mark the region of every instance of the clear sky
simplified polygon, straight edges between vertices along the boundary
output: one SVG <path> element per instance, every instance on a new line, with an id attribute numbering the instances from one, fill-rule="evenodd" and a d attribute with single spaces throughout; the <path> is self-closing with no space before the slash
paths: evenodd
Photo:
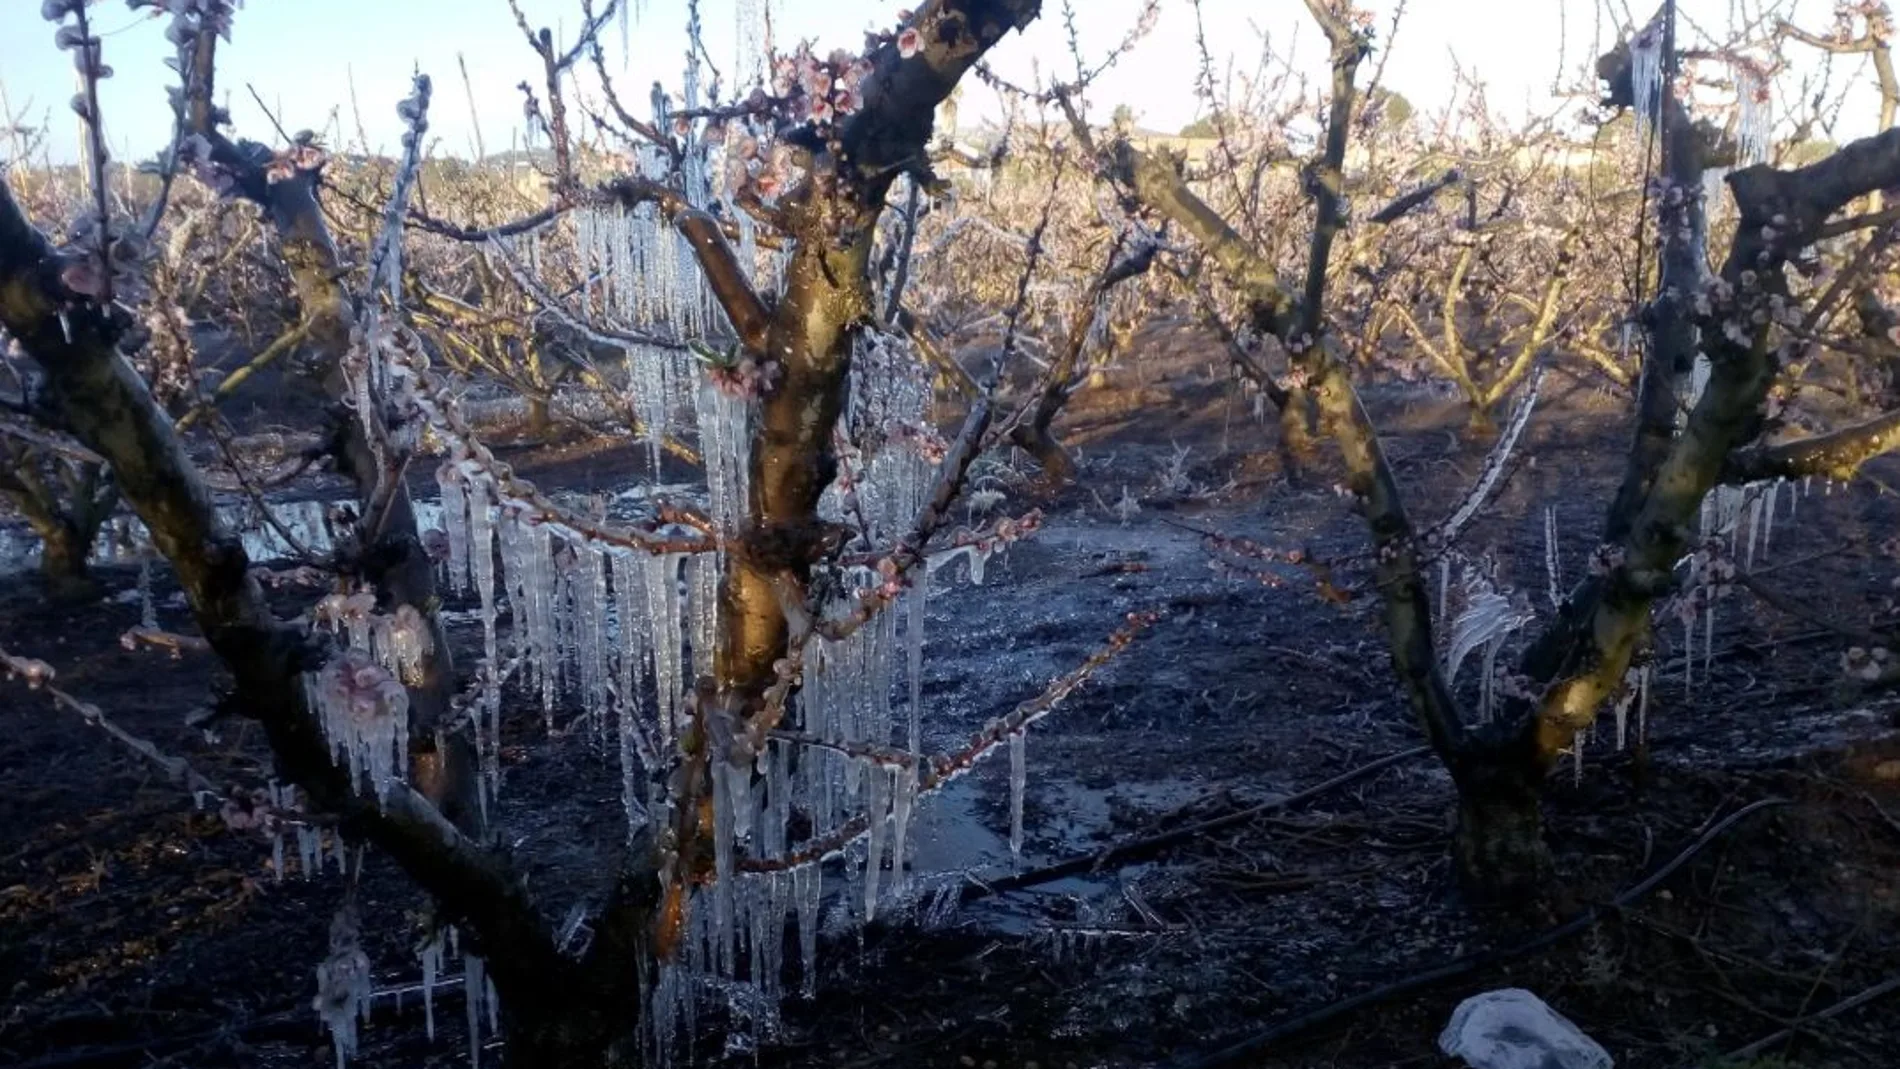
<path id="1" fill-rule="evenodd" d="M 490 152 L 505 148 L 522 124 L 519 82 L 539 75 L 503 0 L 249 0 L 237 18 L 233 43 L 220 49 L 219 83 L 241 134 L 274 141 L 270 126 L 249 92 L 252 88 L 289 130 L 336 128 L 353 133 L 352 86 L 370 146 L 392 150 L 399 134 L 392 106 L 407 93 L 408 73 L 417 66 L 434 77 L 438 91 L 431 119 L 439 153 L 465 155 L 472 149 L 470 102 L 462 89 L 455 56 L 467 57 L 473 101 Z M 1429 113 L 1457 93 L 1455 68 L 1486 82 L 1491 110 L 1509 119 L 1556 108 L 1550 89 L 1560 74 L 1572 85 L 1596 35 L 1612 33 L 1598 0 L 1409 0 L 1385 70 L 1385 83 Z M 129 12 L 119 0 L 98 0 L 93 8 L 115 76 L 103 88 L 109 143 L 120 157 L 147 158 L 162 145 L 169 130 L 163 24 Z M 1129 104 L 1144 127 L 1173 131 L 1192 120 L 1202 107 L 1192 91 L 1199 58 L 1195 7 L 1189 0 L 1164 0 L 1159 24 L 1134 52 L 1097 83 L 1090 99 L 1103 118 L 1116 104 Z M 65 105 L 74 87 L 69 55 L 57 51 L 37 0 L 0 0 L 0 79 L 13 113 L 31 125 L 51 125 L 51 158 L 63 161 L 75 156 L 75 120 Z M 1324 60 L 1319 38 L 1300 0 L 1201 0 L 1205 37 L 1218 64 L 1250 71 L 1265 39 L 1317 75 Z M 677 87 L 685 44 L 686 0 L 636 0 L 638 8 L 617 83 L 631 106 L 655 79 Z M 780 42 L 812 37 L 824 48 L 861 48 L 865 29 L 890 27 L 907 0 L 773 0 Z M 1043 18 L 1026 35 L 1010 37 L 992 55 L 998 70 L 1011 79 L 1031 82 L 1038 67 L 1059 77 L 1072 72 L 1058 0 L 1045 0 Z M 1073 0 L 1085 54 L 1101 56 L 1132 26 L 1141 0 Z M 729 69 L 737 48 L 736 9 L 765 0 L 701 0 L 708 48 Z M 579 21 L 579 0 L 522 0 L 531 19 L 564 37 Z M 1864 84 L 1842 112 L 1840 137 L 1870 134 L 1875 102 Z M 1680 0 L 1685 19 L 1720 33 L 1732 0 Z M 1831 0 L 1780 0 L 1807 26 L 1823 31 L 1830 23 Z M 966 94 L 963 123 L 998 110 L 992 93 L 975 85 Z M 1377 15 L 1381 51 L 1395 0 L 1361 0 Z M 1835 82 L 1867 79 L 1864 56 L 1841 61 Z M 610 64 L 622 64 L 618 27 L 607 34 Z M 1627 6 L 1652 11 L 1645 0 Z"/>

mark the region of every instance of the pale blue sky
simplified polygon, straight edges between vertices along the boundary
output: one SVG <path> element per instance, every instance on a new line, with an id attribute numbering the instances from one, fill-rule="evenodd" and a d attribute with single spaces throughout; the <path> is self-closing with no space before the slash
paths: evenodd
<path id="1" fill-rule="evenodd" d="M 440 153 L 468 154 L 471 124 L 454 57 L 465 54 L 488 149 L 504 149 L 522 122 L 517 82 L 539 76 L 503 0 L 250 0 L 238 16 L 233 43 L 220 49 L 219 82 L 243 134 L 259 140 L 274 139 L 245 86 L 252 86 L 289 129 L 324 129 L 337 116 L 349 133 L 351 81 L 372 147 L 392 148 L 399 137 L 392 106 L 407 93 L 408 73 L 418 65 L 437 80 L 432 125 Z M 1384 79 L 1425 111 L 1444 105 L 1454 92 L 1452 57 L 1487 84 L 1493 111 L 1509 117 L 1555 108 L 1549 89 L 1561 69 L 1569 81 L 1586 58 L 1600 22 L 1592 0 L 1410 0 Z M 118 0 L 101 0 L 93 7 L 115 75 L 103 90 L 109 140 L 116 154 L 148 157 L 168 133 L 162 24 L 133 14 Z M 1160 22 L 1133 54 L 1097 83 L 1090 100 L 1101 112 L 1127 102 L 1145 126 L 1173 131 L 1192 119 L 1201 108 L 1193 92 L 1198 56 L 1194 7 L 1188 0 L 1164 0 Z M 74 85 L 68 56 L 53 47 L 53 27 L 39 18 L 39 0 L 0 0 L 0 78 L 13 110 L 35 125 L 50 120 L 52 158 L 67 161 L 74 156 L 75 121 L 65 105 Z M 1301 0 L 1202 0 L 1207 39 L 1218 60 L 1249 71 L 1264 33 L 1317 75 L 1324 57 Z M 643 0 L 617 82 L 630 105 L 642 101 L 655 78 L 677 86 L 684 47 L 685 0 Z M 825 48 L 861 48 L 863 30 L 893 25 L 899 0 L 772 0 L 780 12 L 780 40 L 813 37 Z M 992 56 L 1000 72 L 1029 82 L 1038 66 L 1061 75 L 1071 71 L 1058 0 L 1046 0 L 1044 18 L 1025 36 L 1011 36 Z M 1132 26 L 1141 0 L 1074 0 L 1086 53 L 1101 55 Z M 736 47 L 735 0 L 701 0 L 709 50 L 728 67 Z M 533 21 L 571 30 L 578 20 L 578 0 L 522 0 Z M 1841 116 L 1844 137 L 1871 133 L 1874 99 L 1864 85 Z M 1685 15 L 1713 31 L 1725 26 L 1731 0 L 1681 0 Z M 1792 0 L 1801 22 L 1819 30 L 1827 27 L 1832 0 Z M 996 111 L 992 93 L 972 85 L 962 121 Z M 1361 0 L 1377 14 L 1381 45 L 1394 0 Z M 1864 58 L 1844 61 L 1837 79 L 1866 80 Z M 608 30 L 609 61 L 622 63 L 618 28 Z"/>

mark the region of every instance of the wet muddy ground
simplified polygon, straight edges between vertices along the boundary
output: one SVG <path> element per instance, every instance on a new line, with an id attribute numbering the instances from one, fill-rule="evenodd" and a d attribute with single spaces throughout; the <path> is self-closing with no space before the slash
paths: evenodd
<path id="1" fill-rule="evenodd" d="M 1900 700 L 1846 682 L 1835 625 L 1886 626 L 1897 563 L 1877 548 L 1896 532 L 1900 503 L 1874 479 L 1801 498 L 1753 569 L 1780 609 L 1738 587 L 1722 601 L 1710 658 L 1686 685 L 1679 633 L 1663 633 L 1645 748 L 1616 751 L 1605 730 L 1553 792 L 1548 823 L 1559 870 L 1549 901 L 1482 906 L 1461 899 L 1448 874 L 1451 785 L 1434 758 L 1417 755 L 1290 806 L 1272 803 L 1423 741 L 1391 680 L 1363 567 L 1363 530 L 1322 476 L 1294 486 L 1279 478 L 1271 438 L 1218 383 L 1170 381 L 1082 395 L 1068 428 L 1084 462 L 1081 482 L 1050 501 L 1002 463 L 986 473 L 1010 511 L 1041 503 L 1049 526 L 992 566 L 981 587 L 940 573 L 927 631 L 928 739 L 946 748 L 1089 655 L 1130 611 L 1160 610 L 1163 620 L 1029 736 L 1025 854 L 1008 852 L 1007 760 L 993 760 L 927 803 L 915 835 L 916 880 L 948 870 L 966 903 L 948 913 L 900 915 L 826 943 L 816 998 L 788 1000 L 776 1041 L 730 1060 L 784 1066 L 1186 1065 L 1257 1032 L 1465 955 L 1513 946 L 1630 885 L 1727 814 L 1764 797 L 1791 802 L 1747 817 L 1640 901 L 1539 952 L 1487 965 L 1322 1023 L 1240 1063 L 1292 1067 L 1437 1066 L 1436 1033 L 1461 997 L 1493 987 L 1530 987 L 1632 1066 L 1694 1067 L 1796 1023 L 1793 1040 L 1772 1050 L 1800 1066 L 1888 1066 L 1900 1037 L 1899 997 L 1808 1024 L 1801 1019 L 1900 973 Z M 349 891 L 342 876 L 276 881 L 266 844 L 233 833 L 136 758 L 18 684 L 3 686 L 0 711 L 0 1065 L 314 1066 L 333 1057 L 309 1006 L 329 918 Z M 8 581 L 0 607 L 0 647 L 54 664 L 62 685 L 222 782 L 254 786 L 270 774 L 256 730 L 228 722 L 211 742 L 183 722 L 221 686 L 205 658 L 121 649 L 117 636 L 139 620 L 134 569 L 105 569 L 114 596 L 87 607 L 47 606 L 24 578 Z M 1464 544 L 1497 560 L 1502 581 L 1545 605 L 1545 507 L 1552 507 L 1567 577 L 1583 566 L 1619 465 L 1620 417 L 1599 399 L 1553 391 L 1500 501 Z M 619 834 L 618 775 L 577 739 L 547 741 L 526 702 L 510 709 L 503 818 L 553 916 L 591 898 L 589 861 Z M 459 1004 L 445 994 L 437 1038 L 424 1036 L 413 938 L 425 903 L 387 862 L 370 856 L 355 893 L 381 988 L 358 1065 L 401 1067 L 466 1063 Z M 1418 397 L 1378 402 L 1388 444 L 1421 521 L 1444 515 L 1477 471 L 1486 447 L 1459 438 L 1457 413 Z M 1328 601 L 1299 570 L 1274 585 L 1212 564 L 1205 530 L 1336 560 L 1350 601 Z M 523 458 L 546 484 L 622 484 L 639 452 L 584 446 Z M 1204 826 L 1168 844 L 1020 890 L 995 890 L 996 880 L 1113 845 Z M 160 578 L 161 624 L 188 626 Z M 709 1033 L 695 1056 L 717 1062 L 728 1044 Z M 310 596 L 286 589 L 286 612 Z"/>

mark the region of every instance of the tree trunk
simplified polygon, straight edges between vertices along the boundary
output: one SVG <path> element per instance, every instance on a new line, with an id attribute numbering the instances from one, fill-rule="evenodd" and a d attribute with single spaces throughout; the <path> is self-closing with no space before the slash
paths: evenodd
<path id="1" fill-rule="evenodd" d="M 1034 423 L 1023 423 L 1014 428 L 1010 436 L 1013 444 L 1027 452 L 1042 468 L 1044 484 L 1051 490 L 1065 486 L 1074 480 L 1076 472 L 1074 461 L 1063 446 L 1045 428 Z"/>
<path id="2" fill-rule="evenodd" d="M 501 1061 L 503 1069 L 640 1069 L 645 1064 L 640 1024 L 642 1020 L 640 993 L 627 991 L 629 1001 L 618 1014 L 589 992 L 564 991 L 551 984 L 540 997 L 524 1000 L 519 997 L 502 999 L 501 1024 L 506 1038 Z"/>
<path id="3" fill-rule="evenodd" d="M 527 408 L 524 434 L 528 439 L 546 440 L 553 426 L 553 422 L 549 400 L 546 396 L 532 395 L 527 398 Z"/>
<path id="4" fill-rule="evenodd" d="M 1288 390 L 1287 402 L 1280 408 L 1280 434 L 1279 448 L 1284 473 L 1289 482 L 1300 482 L 1313 465 L 1317 455 L 1313 431 L 1314 414 L 1309 393 L 1303 389 Z"/>
<path id="5" fill-rule="evenodd" d="M 89 574 L 89 558 L 93 532 L 81 531 L 76 523 L 63 521 L 34 527 L 42 543 L 40 575 L 50 595 L 56 600 L 71 601 L 85 600 L 97 596 L 99 587 Z"/>
<path id="6" fill-rule="evenodd" d="M 1552 860 L 1543 836 L 1540 784 L 1544 776 L 1512 760 L 1508 752 L 1489 754 L 1467 765 L 1458 777 L 1458 820 L 1453 843 L 1453 858 L 1461 887 L 1475 898 L 1486 901 L 1513 901 L 1538 892 L 1550 876 Z"/>

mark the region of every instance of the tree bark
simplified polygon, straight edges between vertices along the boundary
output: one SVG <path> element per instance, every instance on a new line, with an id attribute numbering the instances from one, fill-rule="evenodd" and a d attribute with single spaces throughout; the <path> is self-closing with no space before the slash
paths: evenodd
<path id="1" fill-rule="evenodd" d="M 527 408 L 524 432 L 529 439 L 546 439 L 553 426 L 553 421 L 548 397 L 532 394 L 527 400 Z"/>
<path id="2" fill-rule="evenodd" d="M 1030 455 L 1042 469 L 1044 484 L 1051 489 L 1066 486 L 1075 479 L 1076 469 L 1073 459 L 1060 442 L 1043 426 L 1032 420 L 1019 425 L 1012 430 L 1010 436 L 1012 443 Z"/>
<path id="3" fill-rule="evenodd" d="M 1552 857 L 1543 837 L 1540 791 L 1534 781 L 1503 777 L 1484 785 L 1461 788 L 1458 793 L 1458 821 L 1453 842 L 1453 857 L 1461 887 L 1478 900 L 1515 900 L 1540 893 L 1553 868 Z"/>
<path id="4" fill-rule="evenodd" d="M 31 524 L 41 541 L 40 576 L 50 595 L 59 601 L 77 601 L 97 596 L 99 588 L 90 575 L 89 560 L 91 546 L 97 527 L 89 532 L 80 530 L 75 522 L 62 518 L 53 522 Z"/>

